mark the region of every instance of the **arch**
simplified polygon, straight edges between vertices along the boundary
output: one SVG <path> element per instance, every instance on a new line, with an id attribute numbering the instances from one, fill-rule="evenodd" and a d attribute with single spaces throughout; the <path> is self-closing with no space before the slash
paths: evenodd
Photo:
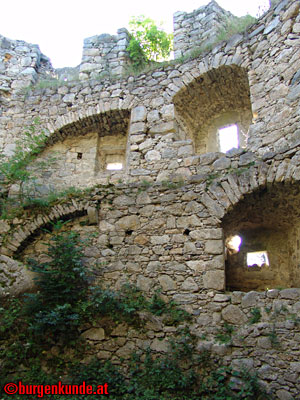
<path id="1" fill-rule="evenodd" d="M 130 118 L 131 112 L 127 109 L 121 110 L 117 109 L 86 117 L 65 125 L 55 132 L 50 136 L 45 149 L 37 161 L 42 161 L 47 164 L 47 170 L 44 169 L 36 171 L 36 183 L 34 189 L 36 197 L 52 191 L 65 189 L 67 179 L 68 186 L 84 188 L 93 186 L 96 180 L 104 175 L 110 175 L 113 171 L 106 172 L 108 163 L 120 163 L 124 172 L 127 164 L 127 147 Z"/>
<path id="2" fill-rule="evenodd" d="M 0 254 L 12 257 L 20 252 L 40 231 L 40 230 L 51 226 L 52 223 L 58 220 L 68 220 L 69 218 L 73 218 L 85 215 L 89 215 L 89 217 L 94 224 L 95 218 L 92 216 L 95 215 L 95 204 L 86 201 L 80 202 L 73 200 L 66 204 L 53 206 L 47 214 L 35 216 L 32 220 L 30 220 L 24 225 L 10 232 L 8 237 L 1 249 Z"/>
<path id="3" fill-rule="evenodd" d="M 101 110 L 101 106 L 97 108 L 92 108 L 84 114 L 77 115 L 73 113 L 71 113 L 66 116 L 59 118 L 55 128 L 51 128 L 51 132 L 48 140 L 47 145 L 52 145 L 58 141 L 62 141 L 69 137 L 79 136 L 83 136 L 91 132 L 96 132 L 100 137 L 116 135 L 120 133 L 127 134 L 130 117 L 130 111 L 128 108 L 124 109 L 106 107 L 109 109 Z"/>
<path id="4" fill-rule="evenodd" d="M 252 153 L 243 153 L 238 160 L 241 167 L 234 172 L 229 172 L 227 168 L 219 172 L 212 182 L 206 182 L 206 188 L 202 194 L 200 200 L 207 210 L 210 216 L 214 218 L 223 229 L 224 251 L 224 257 L 232 249 L 227 245 L 230 238 L 235 235 L 241 236 L 245 243 L 240 248 L 244 250 L 243 257 L 233 254 L 232 259 L 241 257 L 242 267 L 245 271 L 243 279 L 238 270 L 234 271 L 235 265 L 239 266 L 238 262 L 231 262 L 231 270 L 227 259 L 225 270 L 227 278 L 227 288 L 245 291 L 255 289 L 263 289 L 271 287 L 283 287 L 300 286 L 300 276 L 297 265 L 300 261 L 300 257 L 298 249 L 300 238 L 300 226 L 295 222 L 299 220 L 298 210 L 300 205 L 300 169 L 297 155 L 279 161 L 270 159 L 264 162 Z M 276 270 L 266 269 L 265 280 L 254 280 L 255 269 L 251 269 L 252 274 L 248 280 L 250 269 L 247 270 L 246 259 L 247 253 L 258 251 L 267 251 L 269 247 L 272 251 L 277 246 L 290 255 L 284 258 L 284 272 Z M 243 223 L 248 221 L 247 216 L 250 212 L 247 205 L 253 196 L 260 197 L 263 193 L 267 193 L 262 201 L 258 202 L 260 208 L 261 222 L 254 225 Z M 271 216 L 280 221 L 280 215 L 288 215 L 282 229 L 274 229 L 267 220 L 266 212 L 262 207 L 269 207 Z M 276 249 L 274 254 L 269 257 L 273 267 L 280 258 Z M 285 189 L 289 189 L 291 197 L 290 202 L 285 201 Z M 280 187 L 281 200 L 272 199 Z M 296 152 L 296 147 L 289 150 L 287 157 Z M 249 165 L 243 168 L 247 159 L 252 161 Z M 255 244 L 255 238 L 260 237 L 261 247 L 258 240 Z M 282 204 L 279 213 L 277 204 Z M 286 243 L 284 248 L 277 245 Z M 288 238 L 289 244 L 284 240 Z M 258 269 L 258 273 L 264 270 Z M 253 199 L 252 203 L 257 204 Z"/>
<path id="5" fill-rule="evenodd" d="M 300 287 L 300 274 L 299 270 L 300 256 L 300 184 L 278 182 L 270 186 L 266 186 L 246 195 L 223 219 L 222 223 L 226 244 L 226 239 L 234 235 L 239 235 L 242 240 L 239 250 L 234 252 L 227 246 L 227 257 L 225 270 L 227 288 L 231 290 L 264 290 L 279 287 L 285 288 L 290 287 Z"/>
<path id="6" fill-rule="evenodd" d="M 243 148 L 246 143 L 248 129 L 252 120 L 252 115 L 248 77 L 246 69 L 236 65 L 222 65 L 216 69 L 212 68 L 205 73 L 197 77 L 191 81 L 174 96 L 175 113 L 177 121 L 181 129 L 193 140 L 196 153 L 203 153 L 215 151 L 219 151 L 217 130 L 227 124 L 236 124 L 239 132 L 239 142 Z"/>

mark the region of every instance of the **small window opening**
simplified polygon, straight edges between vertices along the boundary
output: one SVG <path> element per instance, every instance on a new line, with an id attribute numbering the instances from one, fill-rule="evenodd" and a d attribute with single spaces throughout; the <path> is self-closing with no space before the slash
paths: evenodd
<path id="1" fill-rule="evenodd" d="M 125 234 L 128 236 L 132 235 L 133 231 L 134 230 L 127 230 L 126 229 Z"/>
<path id="2" fill-rule="evenodd" d="M 78 160 L 82 159 L 83 153 L 79 152 L 77 154 L 77 158 Z"/>
<path id="3" fill-rule="evenodd" d="M 121 163 L 107 163 L 106 168 L 108 170 L 122 170 L 123 168 L 123 164 Z"/>
<path id="4" fill-rule="evenodd" d="M 229 237 L 226 242 L 226 246 L 230 253 L 233 254 L 238 253 L 240 249 L 240 246 L 242 242 L 242 238 L 240 236 L 236 235 Z"/>
<path id="5" fill-rule="evenodd" d="M 189 235 L 190 231 L 189 229 L 185 229 L 183 233 L 185 235 Z"/>
<path id="6" fill-rule="evenodd" d="M 265 266 L 263 265 L 269 266 L 269 260 L 267 251 L 260 251 L 256 252 L 251 252 L 247 253 L 247 266 L 250 267 L 258 266 L 260 267 Z"/>
<path id="7" fill-rule="evenodd" d="M 238 128 L 236 124 L 234 124 L 229 126 L 222 128 L 218 130 L 219 135 L 219 139 L 220 151 L 224 153 L 225 153 L 233 148 L 238 148 L 239 146 Z"/>

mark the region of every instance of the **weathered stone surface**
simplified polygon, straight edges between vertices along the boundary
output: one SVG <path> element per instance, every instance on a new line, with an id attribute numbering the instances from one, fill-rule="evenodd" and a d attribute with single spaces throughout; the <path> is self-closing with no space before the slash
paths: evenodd
<path id="1" fill-rule="evenodd" d="M 207 240 L 205 244 L 205 251 L 209 254 L 222 254 L 223 252 L 224 245 L 222 240 Z"/>
<path id="2" fill-rule="evenodd" d="M 279 297 L 285 299 L 291 299 L 295 300 L 296 299 L 300 299 L 300 289 L 296 288 L 298 289 L 294 288 L 296 289 L 284 289 L 279 292 Z"/>
<path id="3" fill-rule="evenodd" d="M 230 159 L 226 157 L 221 157 L 213 163 L 213 168 L 216 170 L 221 170 L 226 169 L 230 167 L 231 163 Z"/>
<path id="4" fill-rule="evenodd" d="M 169 351 L 170 347 L 170 346 L 167 340 L 163 340 L 155 339 L 154 340 L 150 347 L 151 349 L 151 350 L 159 352 L 166 353 Z"/>
<path id="5" fill-rule="evenodd" d="M 120 219 L 116 222 L 116 228 L 120 230 L 135 230 L 140 226 L 140 222 L 138 216 L 134 215 L 130 215 L 132 216 L 126 216 Z"/>
<path id="6" fill-rule="evenodd" d="M 150 292 L 149 291 L 152 286 L 152 280 L 149 278 L 145 277 L 141 275 L 140 274 L 137 278 L 137 287 L 146 292 Z"/>
<path id="7" fill-rule="evenodd" d="M 194 292 L 199 290 L 199 288 L 197 284 L 196 283 L 193 278 L 189 277 L 184 281 L 184 282 L 181 287 L 181 289 L 186 291 L 190 291 Z"/>
<path id="8" fill-rule="evenodd" d="M 175 281 L 167 275 L 160 275 L 158 279 L 160 284 L 164 291 L 175 290 L 177 286 L 176 285 Z"/>
<path id="9" fill-rule="evenodd" d="M 138 122 L 145 121 L 146 117 L 146 108 L 143 106 L 138 106 L 133 109 L 131 113 L 131 122 L 133 123 Z"/>
<path id="10" fill-rule="evenodd" d="M 213 299 L 213 301 L 218 302 L 226 302 L 230 301 L 230 296 L 222 294 L 216 294 Z"/>
<path id="11" fill-rule="evenodd" d="M 127 336 L 128 330 L 128 326 L 125 324 L 118 324 L 117 327 L 112 330 L 111 335 L 112 336 Z"/>
<path id="12" fill-rule="evenodd" d="M 81 336 L 82 338 L 94 341 L 101 341 L 105 339 L 105 332 L 103 328 L 91 328 L 82 333 Z"/>
<path id="13" fill-rule="evenodd" d="M 276 392 L 276 396 L 277 395 L 279 400 L 293 400 L 293 397 L 288 391 L 284 390 L 279 390 Z"/>
<path id="14" fill-rule="evenodd" d="M 256 292 L 248 292 L 242 299 L 242 306 L 247 308 L 248 307 L 253 307 L 257 306 L 257 302 L 259 298 L 259 294 Z"/>
<path id="15" fill-rule="evenodd" d="M 145 156 L 145 158 L 146 160 L 151 162 L 152 161 L 157 161 L 161 159 L 161 155 L 158 151 L 154 150 L 150 150 L 152 151 L 147 152 Z"/>
<path id="16" fill-rule="evenodd" d="M 0 234 L 3 234 L 9 231 L 10 229 L 10 227 L 8 223 L 4 221 L 0 221 Z"/>
<path id="17" fill-rule="evenodd" d="M 26 292 L 32 291 L 35 286 L 34 283 L 35 274 L 29 270 L 24 264 L 2 254 L 0 257 L 0 279 L 1 283 L 0 288 L 0 297 L 3 296 L 10 295 L 17 296 Z"/>
<path id="18" fill-rule="evenodd" d="M 246 322 L 246 316 L 241 310 L 238 306 L 234 305 L 229 305 L 223 309 L 222 312 L 222 318 L 227 322 L 231 324 L 238 325 L 240 325 Z"/>
<path id="19" fill-rule="evenodd" d="M 204 274 L 203 279 L 204 287 L 208 289 L 210 289 L 223 290 L 224 288 L 225 280 L 224 271 L 208 271 Z"/>

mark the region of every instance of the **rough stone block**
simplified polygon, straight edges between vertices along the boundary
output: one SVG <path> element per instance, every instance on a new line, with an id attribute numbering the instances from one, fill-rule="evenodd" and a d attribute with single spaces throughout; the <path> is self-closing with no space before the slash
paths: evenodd
<path id="1" fill-rule="evenodd" d="M 213 254 L 215 255 L 222 254 L 224 250 L 224 245 L 222 240 L 207 240 L 205 243 L 205 252 L 209 254 Z"/>
<path id="2" fill-rule="evenodd" d="M 208 271 L 204 274 L 203 279 L 204 286 L 205 288 L 210 289 L 223 290 L 225 285 L 225 276 L 224 271 L 218 270 L 214 271 Z"/>
<path id="3" fill-rule="evenodd" d="M 147 112 L 146 108 L 143 106 L 138 106 L 133 109 L 131 113 L 131 123 L 142 122 L 146 120 Z"/>
<path id="4" fill-rule="evenodd" d="M 237 305 L 233 305 L 231 304 L 222 310 L 222 318 L 227 322 L 231 324 L 237 325 L 241 325 L 245 323 L 247 319 L 246 315 L 245 315 Z"/>

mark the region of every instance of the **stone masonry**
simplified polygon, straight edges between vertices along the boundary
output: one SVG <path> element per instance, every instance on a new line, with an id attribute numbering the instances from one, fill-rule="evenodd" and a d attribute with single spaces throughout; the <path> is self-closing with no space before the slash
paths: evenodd
<path id="1" fill-rule="evenodd" d="M 190 13 L 180 12 L 175 13 L 173 17 L 174 23 L 174 55 L 175 59 L 185 55 L 189 52 L 202 46 L 204 47 L 213 43 L 218 30 L 225 27 L 226 19 L 232 17 L 231 13 L 223 9 L 213 0 L 208 4 L 197 9 Z"/>
<path id="2" fill-rule="evenodd" d="M 25 128 L 38 116 L 49 137 L 47 147 L 37 161 L 47 161 L 55 154 L 55 159 L 46 170 L 36 171 L 35 188 L 28 188 L 32 196 L 40 197 L 72 186 L 91 191 L 61 200 L 48 210 L 24 210 L 24 215 L 8 220 L 0 220 L 0 292 L 2 296 L 18 294 L 34 287 L 25 265 L 28 256 L 43 257 L 46 242 L 51 237 L 42 230 L 57 219 L 69 220 L 64 229 L 74 229 L 82 235 L 93 234 L 91 244 L 85 248 L 85 265 L 97 264 L 97 279 L 109 287 L 120 288 L 126 281 L 135 284 L 149 297 L 159 288 L 165 301 L 174 300 L 194 317 L 189 326 L 197 338 L 197 351 L 210 350 L 228 365 L 255 369 L 260 379 L 275 399 L 299 399 L 300 387 L 299 343 L 300 263 L 299 237 L 300 181 L 300 24 L 299 1 L 285 0 L 278 3 L 246 31 L 214 46 L 212 50 L 182 62 L 176 61 L 136 76 L 123 76 L 113 80 L 99 75 L 112 69 L 107 60 L 111 60 L 118 75 L 126 62 L 126 31 L 120 30 L 117 37 L 99 36 L 86 39 L 83 60 L 80 68 L 81 80 L 41 89 L 33 85 L 26 93 L 18 91 L 24 86 L 23 65 L 34 70 L 28 79 L 33 84 L 45 57 L 40 56 L 40 65 L 36 60 L 37 48 L 22 42 L 26 50 L 18 50 L 17 43 L 1 37 L 1 80 L 0 150 L 7 156 L 12 154 L 17 138 L 21 138 Z M 145 316 L 148 330 L 142 334 L 123 323 L 108 331 L 99 325 L 82 333 L 93 345 L 97 356 L 118 363 L 135 349 L 150 348 L 158 353 L 165 353 L 173 327 L 163 325 L 162 319 Z M 192 50 L 196 41 L 207 40 L 202 30 L 214 29 L 220 15 L 228 15 L 214 2 L 189 14 L 175 13 L 175 53 L 179 56 Z M 225 153 L 220 152 L 218 130 L 232 124 L 237 126 L 240 146 Z M 247 265 L 248 252 L 267 251 L 270 265 Z M 230 345 L 217 343 L 216 335 L 226 327 L 225 323 L 235 326 Z M 243 239 L 239 251 L 234 252 L 228 243 L 235 234 Z M 250 323 L 254 309 L 259 310 L 261 320 Z M 119 162 L 121 169 L 109 170 L 108 165 Z M 7 195 L 13 197 L 19 186 L 9 188 Z M 50 63 L 44 68 L 51 73 Z"/>

